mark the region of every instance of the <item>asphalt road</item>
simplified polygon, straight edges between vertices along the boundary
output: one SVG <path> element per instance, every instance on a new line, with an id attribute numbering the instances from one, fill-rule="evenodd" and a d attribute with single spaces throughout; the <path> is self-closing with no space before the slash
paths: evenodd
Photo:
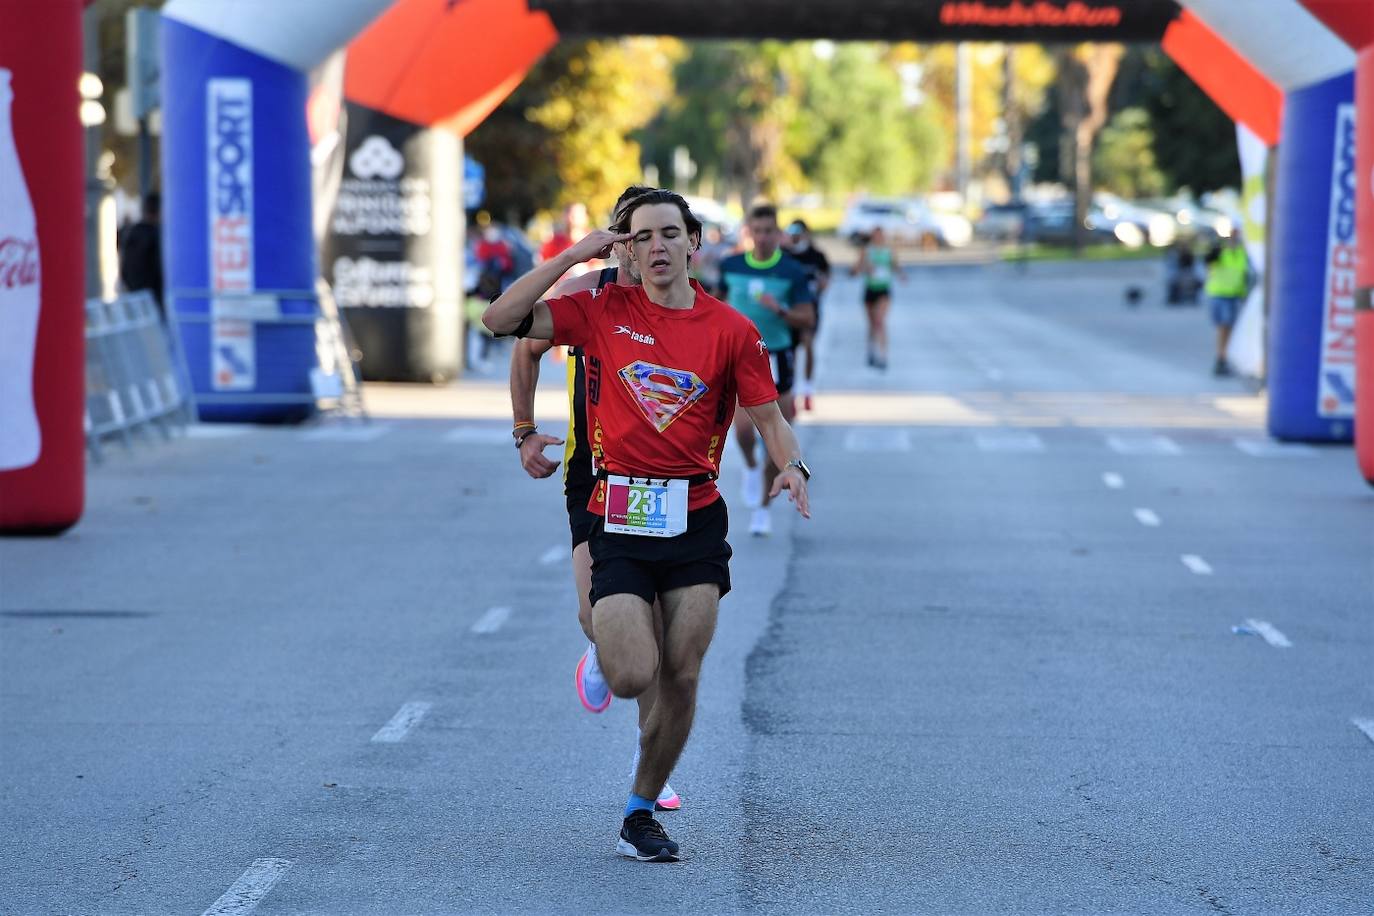
<path id="1" fill-rule="evenodd" d="M 632 703 L 590 717 L 577 704 L 571 676 L 580 651 L 558 483 L 525 478 L 510 447 L 500 383 L 469 382 L 441 390 L 377 386 L 368 393 L 374 421 L 288 428 L 211 427 L 167 443 L 141 443 L 90 469 L 86 520 L 60 540 L 0 540 L 0 913 L 438 914 L 443 913 L 1374 913 L 1374 492 L 1360 480 L 1349 447 L 1280 447 L 1263 436 L 1263 402 L 1237 381 L 1210 378 L 1210 329 L 1201 310 L 1122 305 L 1126 284 L 1157 288 L 1158 265 L 1144 264 L 920 267 L 897 290 L 890 371 L 865 367 L 857 282 L 841 276 L 824 306 L 820 396 L 800 428 L 815 475 L 809 523 L 777 510 L 773 537 L 753 540 L 734 505 L 734 581 L 705 670 L 696 730 L 673 779 L 685 808 L 662 819 L 688 856 L 680 866 L 644 866 L 613 854 L 633 743 Z M 561 372 L 548 366 L 537 413 L 546 429 L 559 425 Z M 739 460 L 729 453 L 723 490 L 737 504 Z"/>

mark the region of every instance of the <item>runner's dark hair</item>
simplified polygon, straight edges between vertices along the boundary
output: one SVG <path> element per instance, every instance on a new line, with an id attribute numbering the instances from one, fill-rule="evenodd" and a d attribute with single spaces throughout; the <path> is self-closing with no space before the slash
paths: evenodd
<path id="1" fill-rule="evenodd" d="M 702 223 L 692 212 L 686 200 L 676 193 L 665 189 L 652 189 L 631 199 L 619 208 L 617 221 L 612 229 L 619 233 L 628 233 L 632 215 L 639 207 L 656 204 L 670 204 L 678 207 L 683 217 L 684 223 L 689 235 L 696 235 L 699 241 L 702 231 Z"/>
<path id="2" fill-rule="evenodd" d="M 618 223 L 622 207 L 629 201 L 643 194 L 655 190 L 651 186 L 635 184 L 626 187 L 616 201 L 612 210 L 612 223 Z"/>
<path id="3" fill-rule="evenodd" d="M 748 213 L 748 219 L 771 219 L 776 223 L 778 219 L 778 210 L 776 206 L 770 203 L 760 203 L 753 206 Z"/>

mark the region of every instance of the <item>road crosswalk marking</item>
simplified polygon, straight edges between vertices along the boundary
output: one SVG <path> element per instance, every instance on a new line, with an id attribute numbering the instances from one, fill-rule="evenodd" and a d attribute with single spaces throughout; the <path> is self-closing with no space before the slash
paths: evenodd
<path id="1" fill-rule="evenodd" d="M 1291 648 L 1292 644 L 1285 635 L 1269 622 L 1251 618 L 1246 620 L 1246 624 L 1263 638 L 1269 645 L 1279 648 Z"/>
<path id="2" fill-rule="evenodd" d="M 1350 719 L 1352 723 L 1374 743 L 1374 718 L 1367 718 L 1358 717 Z"/>
<path id="3" fill-rule="evenodd" d="M 185 432 L 187 438 L 196 439 L 214 439 L 233 438 L 245 435 L 257 429 L 251 424 L 194 423 L 187 426 Z"/>
<path id="4" fill-rule="evenodd" d="M 1181 561 L 1189 570 L 1198 575 L 1213 575 L 1213 568 L 1200 556 L 1189 554 L 1185 554 L 1180 557 Z"/>
<path id="5" fill-rule="evenodd" d="M 552 565 L 558 563 L 569 556 L 569 548 L 563 544 L 560 544 L 549 547 L 539 558 L 540 565 Z"/>
<path id="6" fill-rule="evenodd" d="M 1147 527 L 1159 527 L 1161 524 L 1161 519 L 1153 510 L 1146 508 L 1136 508 L 1134 511 L 1135 518 L 1143 525 Z"/>
<path id="7" fill-rule="evenodd" d="M 1266 439 L 1248 438 L 1234 438 L 1233 443 L 1237 449 L 1253 457 L 1311 457 L 1317 455 L 1317 450 L 1305 444 L 1280 442 Z"/>
<path id="8" fill-rule="evenodd" d="M 243 916 L 252 912 L 272 888 L 293 864 L 293 860 L 277 858 L 258 858 L 222 896 L 204 912 L 201 916 Z"/>
<path id="9" fill-rule="evenodd" d="M 414 701 L 404 704 L 398 712 L 372 737 L 371 741 L 378 743 L 397 743 L 403 740 L 412 728 L 420 722 L 432 707 L 432 703 L 421 701 Z"/>
<path id="10" fill-rule="evenodd" d="M 1003 430 L 1001 431 L 987 431 L 975 433 L 975 440 L 979 449 L 984 452 L 1006 452 L 1037 453 L 1045 451 L 1045 444 L 1041 437 L 1032 432 L 1019 430 Z"/>
<path id="11" fill-rule="evenodd" d="M 848 430 L 844 442 L 844 449 L 853 452 L 909 452 L 911 448 L 911 438 L 908 430 L 901 427 L 855 427 Z"/>
<path id="12" fill-rule="evenodd" d="M 482 635 L 493 633 L 499 630 L 510 617 L 512 610 L 508 607 L 495 607 L 488 610 L 471 628 L 472 633 Z"/>
<path id="13" fill-rule="evenodd" d="M 467 424 L 456 427 L 444 435 L 443 439 L 444 443 L 452 443 L 486 445 L 504 445 L 509 442 L 513 442 L 509 430 L 504 427 L 485 425 Z"/>
<path id="14" fill-rule="evenodd" d="M 250 424 L 191 424 L 186 431 L 187 438 L 205 440 L 237 438 L 259 433 L 265 436 L 290 435 L 295 441 L 356 443 L 379 442 L 396 434 L 436 436 L 445 444 L 473 446 L 507 446 L 511 441 L 508 426 L 486 422 L 464 423 L 439 431 L 389 422 L 326 423 L 286 432 Z M 1186 440 L 1186 447 L 1170 436 L 1159 434 L 1123 433 L 1101 434 L 1106 448 L 1118 455 L 1143 457 L 1217 454 L 1216 449 L 1228 447 L 1256 459 L 1320 457 L 1322 451 L 1307 444 L 1278 442 L 1257 437 L 1194 437 Z M 993 427 L 964 432 L 962 442 L 969 442 L 981 452 L 991 454 L 1038 454 L 1060 449 L 1080 450 L 1085 443 L 1072 437 L 1064 438 L 1025 428 Z M 895 425 L 857 425 L 844 427 L 842 446 L 846 451 L 858 453 L 908 453 L 927 440 L 917 438 L 910 427 Z M 1119 490 L 1120 474 L 1108 472 L 1102 476 L 1107 486 Z M 942 436 L 930 441 L 949 447 L 960 439 Z"/>
<path id="15" fill-rule="evenodd" d="M 376 441 L 389 433 L 392 428 L 389 424 L 369 424 L 331 425 L 321 426 L 302 431 L 300 437 L 303 441 L 358 442 Z"/>
<path id="16" fill-rule="evenodd" d="M 1106 441 L 1109 447 L 1118 454 L 1129 455 L 1179 455 L 1183 451 L 1170 437 L 1159 435 L 1116 435 L 1107 437 Z"/>

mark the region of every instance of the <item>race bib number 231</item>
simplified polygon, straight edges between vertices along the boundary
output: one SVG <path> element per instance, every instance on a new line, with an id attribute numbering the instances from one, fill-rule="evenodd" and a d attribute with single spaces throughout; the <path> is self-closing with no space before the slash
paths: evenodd
<path id="1" fill-rule="evenodd" d="M 657 537 L 672 537 L 686 532 L 688 481 L 679 479 L 648 479 L 611 475 L 607 478 L 605 532 Z"/>

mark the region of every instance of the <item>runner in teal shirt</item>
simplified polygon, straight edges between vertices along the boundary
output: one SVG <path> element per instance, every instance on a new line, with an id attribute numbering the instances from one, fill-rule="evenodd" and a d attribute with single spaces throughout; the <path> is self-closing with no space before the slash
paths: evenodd
<path id="1" fill-rule="evenodd" d="M 875 228 L 866 244 L 860 250 L 859 260 L 852 272 L 864 277 L 863 299 L 868 319 L 867 361 L 869 366 L 881 370 L 887 369 L 888 353 L 887 314 L 890 306 L 894 273 L 905 275 L 881 228 Z"/>
<path id="2" fill-rule="evenodd" d="M 769 256 L 758 257 L 755 250 L 727 258 L 721 263 L 721 282 L 727 302 L 750 318 L 759 329 L 767 346 L 773 353 L 793 348 L 792 325 L 787 318 L 787 311 L 801 305 L 810 306 L 809 278 L 803 266 L 780 248 L 775 248 Z"/>
<path id="3" fill-rule="evenodd" d="M 790 421 L 796 415 L 792 390 L 795 373 L 793 329 L 804 330 L 814 327 L 815 311 L 809 275 L 805 266 L 781 249 L 782 235 L 775 206 L 765 204 L 754 207 L 747 218 L 754 251 L 725 259 L 721 263 L 721 297 L 753 321 L 769 351 L 782 414 Z M 754 509 L 749 531 L 756 536 L 771 533 L 767 494 L 778 471 L 770 463 L 761 468 L 754 453 L 755 432 L 748 420 L 736 417 L 735 434 L 745 458 L 744 502 Z"/>

